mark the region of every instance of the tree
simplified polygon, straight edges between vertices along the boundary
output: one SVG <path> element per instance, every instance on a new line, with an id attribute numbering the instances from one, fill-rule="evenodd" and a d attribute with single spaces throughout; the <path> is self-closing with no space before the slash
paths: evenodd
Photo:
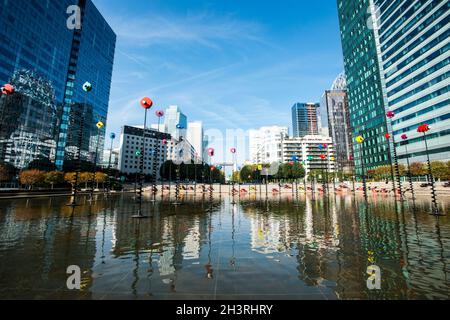
<path id="1" fill-rule="evenodd" d="M 413 163 L 411 163 L 410 166 L 411 175 L 416 177 L 421 176 L 423 176 L 427 174 L 425 168 L 425 167 L 423 163 L 415 162 Z"/>
<path id="2" fill-rule="evenodd" d="M 450 180 L 448 167 L 446 163 L 441 161 L 433 161 L 432 163 L 431 161 L 432 173 L 434 177 L 435 178 L 441 180 Z"/>
<path id="3" fill-rule="evenodd" d="M 108 175 L 102 172 L 96 172 L 95 179 L 95 181 L 97 185 L 97 190 L 98 188 L 98 186 L 101 182 L 103 185 L 106 181 L 108 176 L 106 176 Z"/>
<path id="4" fill-rule="evenodd" d="M 85 185 L 85 189 L 89 188 L 88 187 L 88 183 L 90 183 L 91 182 L 93 178 L 93 174 L 90 172 L 81 172 L 79 176 L 79 183 L 84 183 Z"/>
<path id="5" fill-rule="evenodd" d="M 0 182 L 9 182 L 12 180 L 16 173 L 16 168 L 12 165 L 8 163 L 1 163 L 0 166 Z"/>
<path id="6" fill-rule="evenodd" d="M 73 188 L 75 185 L 75 181 L 76 173 L 72 172 L 67 172 L 69 173 L 65 173 L 64 178 L 64 180 L 68 183 L 72 185 Z"/>
<path id="7" fill-rule="evenodd" d="M 64 174 L 63 172 L 53 171 L 51 172 L 49 172 L 45 173 L 44 182 L 50 185 L 53 190 L 55 183 L 56 185 L 64 183 Z"/>
<path id="8" fill-rule="evenodd" d="M 26 170 L 21 172 L 19 176 L 19 180 L 21 184 L 27 186 L 28 189 L 32 190 L 35 185 L 44 181 L 44 173 L 43 171 L 35 170 Z"/>

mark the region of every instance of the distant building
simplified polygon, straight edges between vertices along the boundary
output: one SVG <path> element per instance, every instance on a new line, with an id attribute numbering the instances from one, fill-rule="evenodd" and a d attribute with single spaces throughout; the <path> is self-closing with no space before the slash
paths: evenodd
<path id="1" fill-rule="evenodd" d="M 319 121 L 318 110 L 320 109 L 320 105 L 316 103 L 296 103 L 292 108 L 292 117 L 293 133 L 294 137 L 302 137 L 308 135 L 319 135 Z"/>
<path id="2" fill-rule="evenodd" d="M 250 161 L 255 164 L 267 164 L 275 162 L 280 162 L 282 157 L 281 148 L 282 140 L 288 136 L 289 132 L 288 127 L 272 126 L 270 127 L 263 127 L 259 129 L 255 130 L 249 130 L 249 149 Z"/>
<path id="3" fill-rule="evenodd" d="M 187 127 L 188 125 L 186 116 L 181 110 L 178 106 L 170 106 L 165 113 L 164 132 L 169 133 L 173 138 L 178 140 L 180 136 L 186 137 Z M 181 125 L 182 129 L 177 129 L 177 125 Z"/>
<path id="4" fill-rule="evenodd" d="M 136 154 L 139 149 L 140 152 L 143 148 L 143 129 L 141 128 L 129 126 L 124 126 L 121 133 L 120 140 L 118 167 L 121 172 L 127 174 L 140 173 L 140 156 Z M 154 157 L 153 152 L 157 148 L 159 148 L 157 162 L 156 164 L 158 168 L 167 160 L 173 157 L 174 148 L 176 144 L 171 138 L 169 134 L 156 131 L 152 129 L 147 129 L 145 143 L 144 168 L 144 174 L 149 175 L 153 174 Z M 168 141 L 167 145 L 163 145 L 163 139 Z M 157 172 L 159 179 L 159 168 Z"/>
<path id="5" fill-rule="evenodd" d="M 110 164 L 110 168 L 114 170 L 118 170 L 120 168 L 119 167 L 120 147 L 116 149 L 110 150 L 105 150 L 103 154 L 103 158 L 102 167 L 106 169 L 107 169 Z M 109 162 L 110 160 L 111 158 L 111 162 Z"/>
<path id="6" fill-rule="evenodd" d="M 15 87 L 15 93 L 8 95 L 2 95 L 0 98 L 0 161 L 12 164 L 19 169 L 25 169 L 32 161 L 45 159 L 49 162 L 55 162 L 56 144 L 61 106 L 57 106 L 55 99 L 54 90 L 50 82 L 29 71 L 17 71 L 9 82 Z"/>
<path id="7" fill-rule="evenodd" d="M 338 171 L 344 171 L 349 173 L 353 171 L 353 152 L 352 135 L 350 125 L 350 119 L 347 94 L 345 80 L 345 75 L 341 74 L 334 82 L 331 90 L 326 90 L 322 98 L 321 109 L 327 119 L 327 126 L 328 134 L 332 139 L 336 154 L 336 166 Z"/>
<path id="8" fill-rule="evenodd" d="M 327 167 L 329 172 L 335 172 L 335 163 L 332 159 L 335 155 L 335 151 L 332 143 L 332 139 L 329 137 L 315 135 L 311 136 L 305 136 L 301 138 L 297 137 L 284 139 L 282 143 L 282 163 L 289 163 L 294 157 L 298 157 L 300 161 L 304 163 L 304 166 L 307 177 L 312 170 L 321 170 Z M 326 145 L 326 148 L 320 149 L 319 145 Z M 326 156 L 325 160 L 321 159 L 321 154 Z"/>
<path id="9" fill-rule="evenodd" d="M 194 148 L 199 157 L 204 154 L 204 131 L 202 122 L 189 122 L 187 126 L 187 133 L 186 138 L 189 142 Z"/>

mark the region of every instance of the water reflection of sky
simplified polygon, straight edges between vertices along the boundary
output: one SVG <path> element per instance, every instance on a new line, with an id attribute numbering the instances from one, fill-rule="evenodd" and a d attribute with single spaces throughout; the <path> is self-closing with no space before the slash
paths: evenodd
<path id="1" fill-rule="evenodd" d="M 127 196 L 119 196 L 109 199 L 100 198 L 90 207 L 88 202 L 74 210 L 64 205 L 69 201 L 64 198 L 2 201 L 0 212 L 0 298 L 155 298 L 159 299 L 200 298 L 210 299 L 214 298 L 365 299 L 402 299 L 435 298 L 446 299 L 450 297 L 448 277 L 450 223 L 447 217 L 435 218 L 428 214 L 430 206 L 426 200 L 401 205 L 385 198 L 376 199 L 367 206 L 361 200 L 350 197 L 325 198 L 273 199 L 246 198 L 236 205 L 231 205 L 228 198 L 211 204 L 205 199 L 188 200 L 178 208 L 167 202 L 145 205 L 146 212 L 152 215 L 151 219 L 137 221 L 130 218 L 134 211 L 133 199 Z M 65 289 L 66 267 L 73 264 L 79 265 L 83 271 L 82 292 L 72 292 Z M 382 270 L 382 291 L 369 291 L 366 287 L 366 267 L 371 264 L 377 264 Z M 447 203 L 442 203 L 443 210 L 448 211 Z"/>

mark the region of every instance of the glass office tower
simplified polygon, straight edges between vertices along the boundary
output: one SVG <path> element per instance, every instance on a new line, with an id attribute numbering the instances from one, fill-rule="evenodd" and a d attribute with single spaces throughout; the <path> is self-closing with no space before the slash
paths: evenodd
<path id="1" fill-rule="evenodd" d="M 303 137 L 307 135 L 319 135 L 319 130 L 318 111 L 321 105 L 314 103 L 296 103 L 292 108 L 292 119 L 293 131 L 294 137 Z"/>
<path id="2" fill-rule="evenodd" d="M 344 74 L 340 74 L 334 82 L 330 90 L 326 90 L 322 98 L 322 110 L 326 113 L 325 116 L 327 120 L 329 137 L 332 137 L 333 144 L 336 152 L 336 167 L 339 172 L 353 173 L 353 159 L 352 136 L 351 132 L 349 111 L 348 104 L 346 78 Z"/>
<path id="3" fill-rule="evenodd" d="M 361 158 L 364 162 L 365 169 L 369 170 L 389 163 L 389 148 L 384 135 L 388 132 L 383 86 L 379 65 L 375 34 L 372 21 L 371 0 L 338 0 L 338 6 L 341 36 L 343 50 L 345 71 L 347 78 L 347 87 L 349 106 L 350 124 L 352 128 L 352 136 L 356 137 L 360 135 L 364 136 L 365 140 L 361 153 L 360 145 L 353 139 L 353 146 L 356 172 L 361 175 Z"/>
<path id="4" fill-rule="evenodd" d="M 400 161 L 405 162 L 407 155 L 413 161 L 426 162 L 425 146 L 422 135 L 417 132 L 417 127 L 421 124 L 429 124 L 431 128 L 428 139 L 431 160 L 450 160 L 450 154 L 450 40 L 450 2 L 443 0 L 375 0 L 374 5 L 378 17 L 376 33 L 380 47 L 381 67 L 385 82 L 388 108 L 396 113 L 392 126 Z M 408 135 L 408 155 L 401 138 L 402 134 Z"/>
<path id="5" fill-rule="evenodd" d="M 53 88 L 56 103 L 63 105 L 57 143 L 55 161 L 58 168 L 62 168 L 66 155 L 66 141 L 70 130 L 69 123 L 71 107 L 81 104 L 91 104 L 94 114 L 94 121 L 91 132 L 96 132 L 90 140 L 90 150 L 86 153 L 91 159 L 98 139 L 100 143 L 99 150 L 103 150 L 104 133 L 98 136 L 95 125 L 98 120 L 106 121 L 107 117 L 110 87 L 115 47 L 116 36 L 105 20 L 95 7 L 91 0 L 50 0 L 46 1 L 14 0 L 0 0 L 0 36 L 2 40 L 0 44 L 0 84 L 10 82 L 14 73 L 18 71 L 31 71 L 41 78 L 46 79 Z M 82 28 L 78 30 L 70 30 L 67 26 L 67 20 L 69 16 L 66 12 L 70 5 L 78 5 L 82 11 Z M 93 90 L 86 96 L 81 86 L 87 81 L 93 84 Z"/>

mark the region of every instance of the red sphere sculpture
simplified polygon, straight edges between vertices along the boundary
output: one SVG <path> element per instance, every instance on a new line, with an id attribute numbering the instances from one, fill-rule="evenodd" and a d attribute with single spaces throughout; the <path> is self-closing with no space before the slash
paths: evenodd
<path id="1" fill-rule="evenodd" d="M 385 136 L 385 138 L 389 140 L 391 136 L 389 133 L 386 133 Z"/>
<path id="2" fill-rule="evenodd" d="M 394 118 L 395 117 L 395 113 L 392 111 L 388 111 L 387 114 L 386 114 L 388 118 Z"/>
<path id="3" fill-rule="evenodd" d="M 430 130 L 430 128 L 428 124 L 423 124 L 419 126 L 417 130 L 417 132 L 421 133 L 425 133 L 424 134 Z"/>
<path id="4" fill-rule="evenodd" d="M 158 118 L 160 118 L 164 116 L 164 111 L 160 110 L 157 110 L 155 113 Z"/>
<path id="5" fill-rule="evenodd" d="M 321 154 L 320 157 L 323 161 L 326 157 L 324 154 Z"/>
<path id="6" fill-rule="evenodd" d="M 408 138 L 409 137 L 405 134 L 404 134 L 401 136 L 402 140 L 407 140 Z"/>
<path id="7" fill-rule="evenodd" d="M 141 106 L 145 109 L 149 109 L 153 106 L 153 102 L 150 98 L 146 97 L 144 97 L 143 99 L 142 97 L 140 104 L 141 102 Z"/>
<path id="8" fill-rule="evenodd" d="M 5 84 L 1 89 L 2 94 L 5 94 L 6 95 L 14 93 L 15 90 L 13 86 L 9 84 Z"/>

